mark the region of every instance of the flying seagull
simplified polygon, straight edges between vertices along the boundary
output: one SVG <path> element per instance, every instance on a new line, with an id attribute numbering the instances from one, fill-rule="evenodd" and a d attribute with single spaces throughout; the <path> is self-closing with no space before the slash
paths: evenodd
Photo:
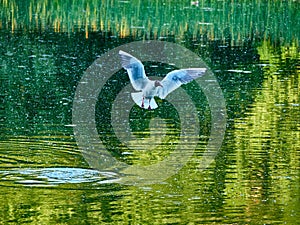
<path id="1" fill-rule="evenodd" d="M 136 104 L 142 108 L 146 108 L 150 110 L 159 107 L 155 101 L 154 96 L 156 96 L 162 99 L 166 98 L 167 95 L 179 87 L 183 84 L 186 84 L 199 77 L 205 74 L 207 68 L 191 68 L 176 70 L 169 72 L 163 80 L 150 80 L 146 75 L 142 62 L 133 56 L 121 50 L 120 49 L 119 53 L 121 60 L 122 67 L 127 70 L 131 83 L 134 89 L 140 92 L 131 93 L 132 98 Z"/>

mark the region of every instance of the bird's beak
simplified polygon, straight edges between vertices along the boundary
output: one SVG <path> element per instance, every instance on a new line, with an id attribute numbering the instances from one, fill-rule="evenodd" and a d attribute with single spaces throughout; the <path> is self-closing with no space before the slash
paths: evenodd
<path id="1" fill-rule="evenodd" d="M 164 86 L 160 83 L 162 82 L 156 81 L 155 84 L 156 87 L 161 86 L 159 87 L 163 87 Z"/>

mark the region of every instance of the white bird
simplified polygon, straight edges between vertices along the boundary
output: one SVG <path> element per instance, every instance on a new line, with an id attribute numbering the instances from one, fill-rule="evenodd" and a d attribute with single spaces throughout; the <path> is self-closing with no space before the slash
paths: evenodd
<path id="1" fill-rule="evenodd" d="M 121 50 L 120 49 L 119 53 L 121 60 L 122 67 L 127 70 L 131 84 L 136 91 L 140 91 L 141 92 L 131 93 L 132 98 L 136 104 L 143 108 L 154 109 L 158 107 L 157 103 L 155 102 L 154 95 L 162 99 L 166 98 L 167 95 L 179 87 L 183 84 L 186 84 L 199 77 L 205 74 L 207 68 L 191 68 L 176 70 L 169 72 L 166 76 L 162 81 L 155 80 L 151 80 L 147 77 L 145 72 L 144 67 L 140 60 L 129 54 Z"/>

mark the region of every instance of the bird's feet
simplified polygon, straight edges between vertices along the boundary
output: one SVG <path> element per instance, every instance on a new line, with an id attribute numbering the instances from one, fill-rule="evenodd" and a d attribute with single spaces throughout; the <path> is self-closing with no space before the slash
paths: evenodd
<path id="1" fill-rule="evenodd" d="M 144 98 L 143 96 L 142 101 L 141 107 L 144 108 Z"/>
<path id="2" fill-rule="evenodd" d="M 148 110 L 151 110 L 151 105 L 150 107 L 151 103 L 150 105 L 151 99 L 150 97 L 149 102 Z"/>

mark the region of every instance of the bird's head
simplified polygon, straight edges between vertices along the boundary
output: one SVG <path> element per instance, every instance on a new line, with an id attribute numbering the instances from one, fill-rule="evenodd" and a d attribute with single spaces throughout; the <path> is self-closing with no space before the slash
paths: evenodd
<path id="1" fill-rule="evenodd" d="M 156 80 L 154 84 L 155 86 L 156 87 L 160 87 L 158 86 L 162 87 L 163 87 L 163 86 L 160 81 Z"/>

